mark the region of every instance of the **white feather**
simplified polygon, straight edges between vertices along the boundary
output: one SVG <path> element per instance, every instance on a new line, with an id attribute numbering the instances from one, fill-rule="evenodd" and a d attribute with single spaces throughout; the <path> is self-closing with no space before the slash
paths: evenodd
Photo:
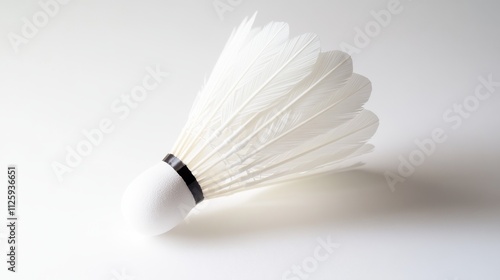
<path id="1" fill-rule="evenodd" d="M 244 164 L 246 160 L 252 158 L 254 163 L 262 162 L 264 158 L 268 158 L 273 155 L 280 155 L 288 151 L 292 148 L 315 136 L 324 134 L 340 125 L 345 123 L 356 116 L 362 108 L 362 106 L 369 98 L 371 90 L 371 85 L 368 79 L 357 74 L 352 74 L 350 78 L 338 92 L 331 93 L 332 97 L 325 101 L 318 99 L 316 101 L 319 105 L 316 110 L 312 110 L 307 114 L 302 114 L 302 107 L 298 107 L 292 120 L 286 119 L 278 121 L 284 124 L 272 124 L 276 127 L 270 127 L 271 135 L 264 141 L 252 152 L 246 154 L 243 159 L 232 165 L 240 165 Z"/>
<path id="2" fill-rule="evenodd" d="M 185 134 L 196 125 L 202 117 L 203 112 L 200 108 L 207 108 L 213 100 L 217 101 L 220 95 L 224 94 L 224 91 L 216 90 L 222 86 L 223 80 L 219 79 L 222 77 L 232 76 L 230 72 L 230 68 L 239 57 L 238 56 L 241 49 L 252 35 L 256 34 L 252 32 L 252 28 L 257 12 L 249 19 L 245 18 L 238 28 L 234 29 L 215 65 L 213 69 L 210 77 L 205 83 L 204 87 L 198 94 L 194 102 L 187 122 L 181 134 Z M 187 141 L 181 142 L 179 137 L 173 148 L 181 153 L 183 150 L 183 145 L 189 144 Z"/>
<path id="3" fill-rule="evenodd" d="M 376 132 L 378 120 L 374 114 L 361 108 L 370 96 L 371 86 L 369 80 L 352 72 L 352 61 L 348 55 L 339 51 L 320 53 L 320 43 L 315 34 L 304 34 L 288 40 L 288 25 L 284 23 L 271 23 L 260 29 L 251 29 L 255 16 L 244 21 L 233 33 L 205 86 L 198 95 L 187 122 L 172 152 L 188 166 L 201 185 L 205 198 L 217 197 L 264 185 L 343 169 L 342 163 L 346 160 L 369 152 L 372 147 L 364 143 Z"/>
<path id="4" fill-rule="evenodd" d="M 216 182 L 212 182 L 212 188 L 206 188 L 206 192 L 214 192 L 213 195 L 225 194 L 229 190 L 233 192 L 257 186 L 266 181 L 270 182 L 279 179 L 282 181 L 300 177 L 304 174 L 315 174 L 334 170 L 333 168 L 343 161 L 355 156 L 368 152 L 373 148 L 364 144 L 375 132 L 378 126 L 378 118 L 370 111 L 364 110 L 353 119 L 334 129 L 325 134 L 317 136 L 310 140 L 296 147 L 289 152 L 282 155 L 273 161 L 266 161 L 265 166 L 259 165 L 258 167 L 246 166 L 244 170 L 235 171 L 236 177 L 229 180 Z"/>

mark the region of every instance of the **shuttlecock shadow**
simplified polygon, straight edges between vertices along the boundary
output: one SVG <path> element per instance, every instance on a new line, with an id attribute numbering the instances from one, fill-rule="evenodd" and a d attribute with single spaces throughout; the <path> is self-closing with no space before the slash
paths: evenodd
<path id="1" fill-rule="evenodd" d="M 397 223 L 418 213 L 419 220 L 434 217 L 438 214 L 446 213 L 448 219 L 454 216 L 460 217 L 464 212 L 472 212 L 487 208 L 500 212 L 500 192 L 493 190 L 476 191 L 467 186 L 448 185 L 439 178 L 427 177 L 423 179 L 416 177 L 395 191 L 391 190 L 382 174 L 360 171 L 353 171 L 320 177 L 262 189 L 256 192 L 241 194 L 238 198 L 238 204 L 219 206 L 219 199 L 214 200 L 206 207 L 195 214 L 190 216 L 187 223 L 181 225 L 159 238 L 220 239 L 272 232 L 287 232 L 315 227 L 341 228 L 363 226 L 363 224 L 381 221 Z"/>

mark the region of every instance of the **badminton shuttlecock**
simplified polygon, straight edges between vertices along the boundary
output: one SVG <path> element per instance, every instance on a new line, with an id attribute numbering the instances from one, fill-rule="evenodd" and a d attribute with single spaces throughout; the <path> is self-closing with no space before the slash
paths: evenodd
<path id="1" fill-rule="evenodd" d="M 181 222 L 189 211 L 200 201 L 306 176 L 339 170 L 346 160 L 371 151 L 372 146 L 365 143 L 377 131 L 378 119 L 374 114 L 361 108 L 370 96 L 371 84 L 365 77 L 352 73 L 352 62 L 350 56 L 340 51 L 320 52 L 320 42 L 315 34 L 304 34 L 290 39 L 287 23 L 272 22 L 261 28 L 252 28 L 255 15 L 234 30 L 212 72 L 196 99 L 186 124 L 171 152 L 159 163 L 136 178 L 127 189 L 122 200 L 122 209 L 125 219 L 140 232 L 151 235 L 160 234 L 169 230 Z"/>

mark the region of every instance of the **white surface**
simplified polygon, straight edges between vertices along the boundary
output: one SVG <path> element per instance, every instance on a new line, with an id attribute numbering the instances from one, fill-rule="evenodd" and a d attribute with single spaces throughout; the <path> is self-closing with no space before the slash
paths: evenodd
<path id="1" fill-rule="evenodd" d="M 289 21 L 292 36 L 308 31 L 319 33 L 324 50 L 339 49 L 342 42 L 353 43 L 357 27 L 364 28 L 373 18 L 369 11 L 386 9 L 388 1 L 241 1 L 220 20 L 211 1 L 73 1 L 62 8 L 29 42 L 14 53 L 6 34 L 21 31 L 23 17 L 30 17 L 40 9 L 37 1 L 1 1 L 0 50 L 0 130 L 0 169 L 12 163 L 19 165 L 19 211 L 19 274 L 8 274 L 4 265 L 0 266 L 0 279 L 128 279 L 199 279 L 279 279 L 296 265 L 311 263 L 317 248 L 329 238 L 338 245 L 307 279 L 497 279 L 500 272 L 497 261 L 500 257 L 500 175 L 499 88 L 457 127 L 443 119 L 445 112 L 474 93 L 479 77 L 492 74 L 495 81 L 500 80 L 499 5 L 497 1 L 401 1 L 403 9 L 353 57 L 355 72 L 369 77 L 373 84 L 372 97 L 366 107 L 380 116 L 380 128 L 372 142 L 377 150 L 366 158 L 367 165 L 363 171 L 332 176 L 206 202 L 183 224 L 167 234 L 154 238 L 143 238 L 126 229 L 120 213 L 121 194 L 134 178 L 168 153 L 185 121 L 196 92 L 211 69 L 233 27 L 258 9 L 257 25 L 273 20 Z M 429 138 L 435 128 L 442 128 L 448 137 L 405 182 L 397 184 L 393 193 L 382 176 L 386 170 L 397 172 L 400 155 L 407 158 L 416 148 L 415 139 Z M 68 147 L 74 148 L 85 139 L 82 130 L 94 130 L 106 118 L 112 121 L 112 129 L 105 120 L 103 137 L 87 156 L 59 181 L 51 166 L 54 161 L 64 163 Z M 147 68 L 156 66 L 171 75 L 157 76 L 158 86 L 126 113 L 124 99 L 149 74 Z M 0 228 L 1 250 L 5 249 L 6 227 Z M 5 209 L 5 197 L 3 193 L 0 198 L 0 209 Z"/>
<path id="2" fill-rule="evenodd" d="M 169 165 L 162 161 L 142 173 L 132 181 L 123 194 L 121 208 L 125 220 L 129 225 L 140 233 L 146 235 L 158 235 L 167 232 L 182 222 L 190 210 L 194 208 L 196 203 L 191 193 L 180 175 Z"/>

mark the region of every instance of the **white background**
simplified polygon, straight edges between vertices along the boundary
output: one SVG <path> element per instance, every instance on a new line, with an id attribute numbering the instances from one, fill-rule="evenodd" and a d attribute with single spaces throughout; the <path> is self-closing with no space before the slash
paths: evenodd
<path id="1" fill-rule="evenodd" d="M 197 91 L 210 71 L 233 27 L 258 10 L 257 26 L 275 20 L 290 22 L 292 35 L 310 31 L 320 35 L 323 50 L 339 49 L 343 42 L 355 46 L 356 28 L 364 29 L 374 20 L 370 12 L 386 9 L 389 1 L 318 1 L 228 1 L 234 6 L 220 15 L 211 1 L 120 1 L 74 0 L 60 8 L 44 27 L 15 50 L 9 39 L 12 33 L 21 34 L 24 16 L 29 19 L 42 9 L 37 1 L 0 0 L 0 145 L 1 217 L 6 216 L 6 169 L 8 164 L 17 164 L 19 171 L 19 229 L 18 274 L 7 272 L 6 262 L 0 265 L 0 279 L 137 279 L 282 279 L 287 270 L 311 260 L 321 238 L 341 245 L 307 275 L 308 279 L 410 279 L 443 280 L 498 279 L 500 252 L 500 132 L 500 87 L 457 127 L 443 118 L 443 114 L 473 94 L 479 78 L 491 76 L 500 82 L 500 22 L 498 1 L 400 1 L 401 12 L 393 15 L 388 25 L 377 31 L 353 58 L 355 71 L 370 78 L 373 84 L 372 98 L 366 107 L 380 116 L 380 128 L 373 140 L 377 150 L 363 159 L 367 164 L 362 170 L 249 192 L 207 202 L 184 223 L 167 234 L 154 238 L 141 238 L 124 227 L 119 209 L 121 195 L 129 182 L 142 171 L 163 158 L 178 135 Z M 96 129 L 103 118 L 113 121 L 114 128 L 60 183 L 51 166 L 54 162 L 65 163 L 66 149 L 86 140 L 81 131 Z M 418 148 L 414 140 L 428 138 L 436 128 L 442 128 L 447 137 L 404 182 L 400 182 L 391 190 L 384 176 L 388 170 L 396 174 L 401 161 Z M 171 74 L 123 119 L 110 106 L 123 95 L 127 95 L 147 75 L 146 68 L 154 65 Z M 0 249 L 5 257 L 7 231 L 3 221 L 0 230 Z"/>

